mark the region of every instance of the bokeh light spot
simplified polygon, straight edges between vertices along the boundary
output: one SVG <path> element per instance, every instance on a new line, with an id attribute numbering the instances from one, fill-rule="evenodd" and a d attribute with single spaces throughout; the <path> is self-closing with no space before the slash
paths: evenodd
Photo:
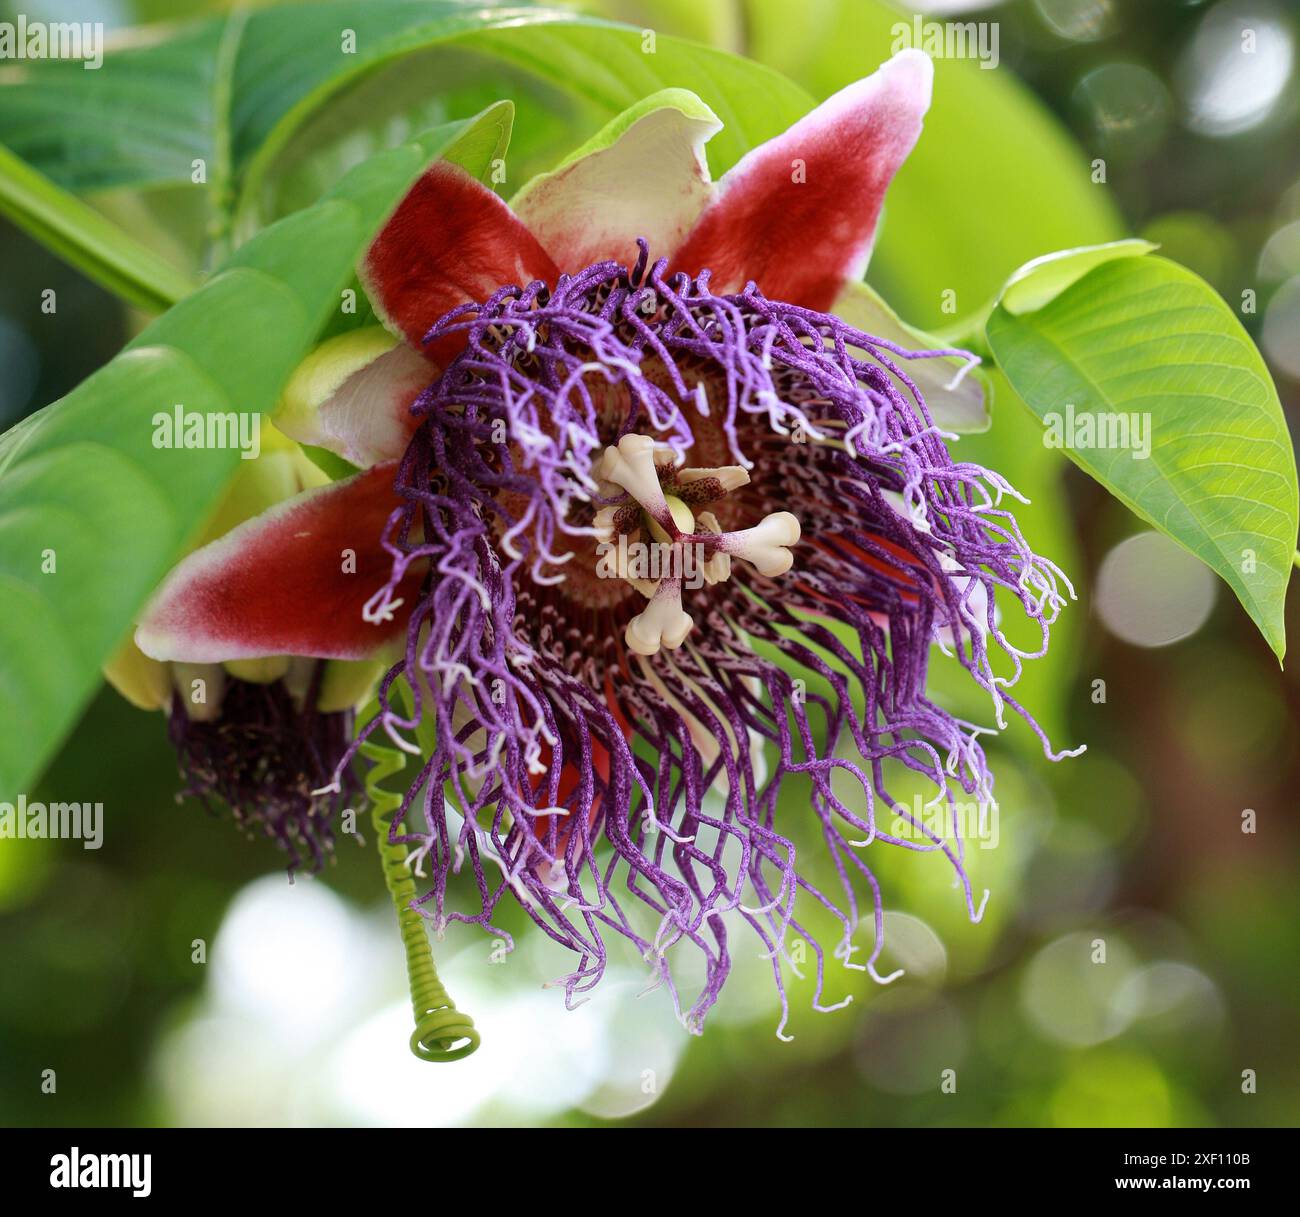
<path id="1" fill-rule="evenodd" d="M 1205 1032 L 1217 1029 L 1224 1017 L 1224 1004 L 1216 986 L 1203 972 L 1177 961 L 1161 960 L 1135 971 L 1117 991 L 1114 998 L 1117 1013 L 1126 1020 L 1140 1020 L 1150 1028 L 1168 1033 Z"/>
<path id="2" fill-rule="evenodd" d="M 1076 42 L 1093 42 L 1108 36 L 1114 29 L 1116 10 L 1113 0 L 1034 0 L 1035 7 L 1044 23 L 1057 37 Z"/>
<path id="3" fill-rule="evenodd" d="M 1177 77 L 1185 105 L 1187 126 L 1199 133 L 1223 138 L 1246 131 L 1267 119 L 1283 94 L 1293 71 L 1294 41 L 1288 23 L 1276 5 L 1262 0 L 1229 0 L 1208 11 L 1180 62 Z"/>
<path id="4" fill-rule="evenodd" d="M 326 1031 L 357 979 L 347 966 L 356 946 L 346 906 L 328 887 L 317 881 L 300 879 L 291 886 L 282 875 L 272 875 L 249 884 L 236 896 L 212 946 L 213 981 L 219 1001 L 230 1009 L 248 1014 L 268 1029 L 289 1038 L 310 1040 Z"/>
<path id="5" fill-rule="evenodd" d="M 1047 1040 L 1071 1046 L 1092 1046 L 1122 1033 L 1132 1015 L 1116 1003 L 1116 996 L 1134 970 L 1135 961 L 1131 951 L 1119 936 L 1112 932 L 1077 932 L 1059 938 L 1038 952 L 1026 968 L 1021 987 L 1021 1005 L 1029 1021 Z"/>
<path id="6" fill-rule="evenodd" d="M 1141 157 L 1156 148 L 1164 138 L 1172 107 L 1165 85 L 1157 75 L 1144 65 L 1127 62 L 1115 62 L 1105 64 L 1087 73 L 1076 86 L 1073 100 L 1093 129 L 1100 148 L 1108 155 L 1125 159 Z"/>
<path id="7" fill-rule="evenodd" d="M 1110 632 L 1130 644 L 1148 648 L 1167 645 L 1192 635 L 1205 623 L 1214 605 L 1217 590 L 1213 573 L 1199 561 L 1161 533 L 1146 531 L 1130 537 L 1111 550 L 1101 564 L 1096 587 L 1096 610 Z"/>
<path id="8" fill-rule="evenodd" d="M 1258 273 L 1260 278 L 1270 282 L 1278 282 L 1300 274 L 1300 219 L 1282 226 L 1270 236 L 1262 248 L 1258 259 Z M 1300 337 L 1295 344 L 1300 345 Z"/>
<path id="9" fill-rule="evenodd" d="M 1274 294 L 1266 309 L 1262 333 L 1262 340 L 1265 351 L 1273 366 L 1293 379 L 1300 380 L 1300 274 L 1285 282 Z"/>

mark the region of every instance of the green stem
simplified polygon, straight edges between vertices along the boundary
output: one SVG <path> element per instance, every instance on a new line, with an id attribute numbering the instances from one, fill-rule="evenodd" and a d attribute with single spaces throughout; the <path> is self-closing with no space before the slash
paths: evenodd
<path id="1" fill-rule="evenodd" d="M 110 220 L 52 181 L 0 144 L 0 212 L 58 256 L 125 301 L 152 313 L 162 312 L 192 292 L 197 286 L 186 274 L 139 243 Z"/>
<path id="2" fill-rule="evenodd" d="M 248 8 L 239 8 L 229 16 L 218 47 L 213 77 L 212 109 L 215 117 L 214 152 L 210 182 L 211 218 L 209 224 L 210 247 L 208 252 L 209 266 L 214 268 L 222 264 L 230 253 L 235 195 L 232 114 L 235 64 L 250 14 Z"/>

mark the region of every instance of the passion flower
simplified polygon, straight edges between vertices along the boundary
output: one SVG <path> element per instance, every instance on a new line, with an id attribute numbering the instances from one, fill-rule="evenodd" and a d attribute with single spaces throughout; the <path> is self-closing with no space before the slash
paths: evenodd
<path id="1" fill-rule="evenodd" d="M 416 903 L 439 930 L 456 920 L 505 936 L 494 920 L 507 896 L 577 959 L 561 983 L 571 1004 L 602 977 L 610 932 L 632 941 L 696 1032 L 730 972 L 730 925 L 746 922 L 764 943 L 784 1002 L 782 962 L 798 939 L 815 955 L 820 1009 L 826 953 L 876 976 L 883 935 L 880 893 L 868 849 L 888 843 L 947 854 L 978 918 L 958 838 L 936 833 L 901 809 L 892 789 L 908 770 L 932 783 L 934 804 L 993 797 L 978 727 L 959 720 L 926 693 L 932 646 L 939 644 L 990 695 L 999 727 L 1007 707 L 1034 723 L 1009 693 L 1027 656 L 1041 654 L 1069 584 L 1025 543 L 1003 498 L 1015 493 L 997 473 L 953 458 L 937 421 L 981 393 L 963 351 L 910 348 L 896 320 L 859 288 L 887 184 L 918 136 L 932 81 L 929 60 L 906 51 L 710 182 L 702 147 L 720 124 L 695 97 L 674 90 L 647 100 L 507 205 L 460 167 L 439 163 L 416 184 L 375 241 L 361 269 L 374 308 L 406 345 L 363 330 L 328 343 L 295 379 L 276 423 L 300 442 L 329 448 L 366 471 L 284 503 L 187 558 L 162 587 L 136 637 L 152 657 L 195 662 L 286 654 L 352 660 L 395 649 L 361 742 L 380 730 L 421 759 L 391 830 L 427 863 L 432 881 Z M 1040 627 L 1040 643 L 1027 653 L 1006 639 L 998 615 L 1014 603 Z M 795 856 L 812 826 L 829 849 L 831 882 L 816 883 Z M 704 960 L 695 997 L 682 1001 L 671 961 L 686 943 Z M 851 962 L 866 901 L 875 920 L 864 964 Z M 840 927 L 827 952 L 810 922 L 828 913 Z M 472 896 L 448 885 L 460 869 L 472 872 Z M 1009 656 L 1009 674 L 994 674 L 993 653 Z M 890 834 L 897 813 L 917 831 Z"/>

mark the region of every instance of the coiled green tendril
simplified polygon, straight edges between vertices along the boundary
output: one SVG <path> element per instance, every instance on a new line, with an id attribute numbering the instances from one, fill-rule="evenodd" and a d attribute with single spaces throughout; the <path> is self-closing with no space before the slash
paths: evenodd
<path id="1" fill-rule="evenodd" d="M 383 788 L 381 782 L 404 768 L 405 758 L 400 750 L 368 741 L 360 747 L 361 754 L 373 762 L 365 777 L 365 789 L 370 805 L 386 884 L 395 906 L 406 957 L 409 986 L 416 1026 L 409 1041 L 412 1052 L 420 1059 L 433 1062 L 449 1062 L 467 1057 L 479 1047 L 480 1036 L 468 1014 L 458 1011 L 438 977 L 423 917 L 411 905 L 418 892 L 407 861 L 406 845 L 388 841 L 391 821 L 403 797 Z"/>

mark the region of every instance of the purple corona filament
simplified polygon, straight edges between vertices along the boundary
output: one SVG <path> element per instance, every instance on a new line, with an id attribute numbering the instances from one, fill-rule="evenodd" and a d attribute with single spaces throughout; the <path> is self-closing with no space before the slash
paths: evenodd
<path id="1" fill-rule="evenodd" d="M 697 1032 L 730 971 L 729 929 L 743 921 L 763 941 L 786 1012 L 782 962 L 801 938 L 816 961 L 815 1008 L 822 1009 L 826 954 L 874 976 L 883 943 L 881 891 L 867 859 L 887 844 L 946 855 L 974 920 L 981 915 L 963 865 L 961 835 L 934 833 L 890 793 L 904 769 L 928 779 L 936 808 L 993 795 L 978 728 L 940 707 L 925 692 L 932 647 L 942 647 L 989 694 L 999 728 L 1008 708 L 1026 720 L 1055 760 L 1044 733 L 1010 693 L 1025 658 L 1042 655 L 1069 580 L 1030 550 L 1002 499 L 1016 492 L 993 471 L 954 461 L 905 365 L 915 358 L 974 358 L 955 350 L 909 352 L 825 314 L 767 299 L 751 284 L 740 294 L 712 295 L 708 272 L 670 277 L 642 243 L 633 268 L 603 261 L 547 286 L 510 287 L 442 316 L 425 340 L 461 332 L 468 345 L 413 406 L 420 423 L 396 476 L 400 507 L 384 532 L 393 575 L 366 610 L 382 616 L 412 563 L 428 569 L 401 658 L 380 682 L 380 712 L 361 735 L 380 730 L 422 758 L 396 820 L 403 837 L 429 865 L 432 883 L 419 904 L 437 927 L 464 921 L 509 939 L 493 919 L 507 894 L 577 961 L 560 983 L 572 1005 L 602 977 L 610 931 L 633 942 L 689 1029 Z M 717 581 L 689 592 L 665 579 L 658 588 L 694 612 L 683 637 L 638 654 L 628 627 L 648 592 L 592 573 L 597 541 L 640 522 L 675 544 L 698 543 L 703 557 L 753 555 L 752 523 L 794 517 L 793 565 L 737 562 Z M 653 439 L 658 487 L 627 494 L 608 477 L 625 436 Z M 1014 600 L 1042 631 L 1038 647 L 1019 651 L 1001 631 L 999 614 Z M 705 979 L 691 1001 L 683 1001 L 671 964 L 687 943 L 702 955 Z M 707 528 L 670 521 L 663 494 L 688 505 L 688 491 L 718 500 Z M 815 884 L 795 849 L 818 829 L 831 863 Z M 854 963 L 854 934 L 869 905 L 873 924 L 865 963 Z M 807 922 L 811 910 L 839 927 L 826 947 Z M 475 891 L 447 885 L 467 864 Z M 913 826 L 904 837 L 888 832 L 894 814 Z"/>
<path id="2" fill-rule="evenodd" d="M 220 694 L 220 713 L 210 721 L 193 720 L 180 693 L 174 693 L 169 713 L 169 733 L 186 786 L 176 798 L 193 797 L 215 814 L 223 804 L 230 809 L 237 825 L 251 836 L 260 833 L 276 842 L 287 854 L 290 874 L 306 861 L 318 873 L 334 843 L 331 820 L 349 796 L 360 790 L 349 760 L 345 760 L 356 717 L 352 712 L 320 712 L 315 704 L 324 664 L 316 662 L 308 689 L 296 696 L 283 679 L 263 684 L 229 678 Z M 322 796 L 318 790 L 332 779 L 339 785 L 333 797 Z"/>

